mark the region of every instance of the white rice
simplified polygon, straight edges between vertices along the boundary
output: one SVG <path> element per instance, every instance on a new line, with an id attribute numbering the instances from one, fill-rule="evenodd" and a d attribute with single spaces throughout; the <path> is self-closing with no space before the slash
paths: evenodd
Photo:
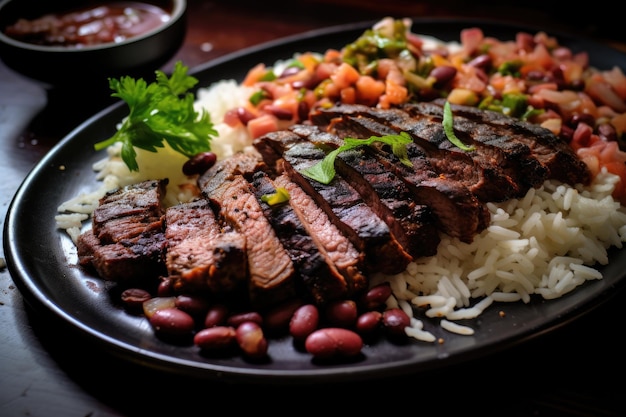
<path id="1" fill-rule="evenodd" d="M 626 239 L 626 210 L 610 196 L 618 177 L 603 170 L 589 187 L 571 187 L 554 180 L 546 181 L 539 189 L 531 189 L 525 197 L 487 206 L 491 214 L 491 225 L 469 244 L 443 235 L 436 256 L 423 258 L 411 263 L 405 272 L 393 276 L 378 274 L 372 278 L 372 286 L 386 281 L 392 285 L 394 297 L 400 300 L 409 300 L 414 307 L 425 308 L 425 316 L 442 318 L 440 325 L 446 330 L 462 334 L 471 334 L 470 330 L 451 323 L 455 320 L 476 318 L 494 302 L 530 302 L 531 296 L 538 295 L 546 299 L 558 298 L 574 290 L 587 281 L 601 279 L 603 275 L 592 266 L 608 264 L 608 248 L 613 247 L 621 248 Z M 408 328 L 406 333 L 423 341 L 433 341 L 430 336 L 423 337 L 422 325 L 418 323 L 418 332 Z"/>
<path id="2" fill-rule="evenodd" d="M 487 205 L 491 215 L 491 225 L 469 244 L 443 235 L 436 256 L 423 258 L 411 263 L 403 273 L 391 276 L 380 274 L 371 277 L 372 285 L 389 281 L 394 292 L 387 305 L 400 307 L 411 316 L 411 324 L 405 331 L 410 337 L 427 342 L 442 341 L 424 329 L 422 321 L 414 315 L 414 306 L 425 310 L 425 317 L 439 318 L 443 330 L 465 335 L 474 334 L 471 328 L 453 321 L 475 319 L 495 302 L 529 302 L 533 295 L 549 299 L 561 297 L 588 281 L 602 279 L 602 275 L 593 266 L 608 264 L 607 249 L 612 246 L 621 248 L 626 239 L 626 210 L 610 196 L 619 177 L 602 171 L 591 185 L 571 187 L 552 180 L 545 182 L 539 189 L 531 189 L 523 198 Z M 168 177 L 170 181 L 169 191 L 171 205 L 189 198 L 178 185 L 194 180 L 182 176 L 183 157 L 170 151 L 156 154 L 139 151 L 140 174 L 129 172 L 119 157 L 119 146 L 112 146 L 107 157 L 93 166 L 101 185 L 92 192 L 82 194 L 62 204 L 56 219 L 58 227 L 66 230 L 74 241 L 88 218 L 106 191 L 144 179 Z M 225 80 L 198 91 L 196 108 L 209 110 L 219 136 L 212 143 L 212 150 L 221 158 L 252 148 L 245 128 L 231 128 L 222 122 L 225 112 L 241 104 L 250 95 L 250 90 L 241 87 L 233 80 Z"/>

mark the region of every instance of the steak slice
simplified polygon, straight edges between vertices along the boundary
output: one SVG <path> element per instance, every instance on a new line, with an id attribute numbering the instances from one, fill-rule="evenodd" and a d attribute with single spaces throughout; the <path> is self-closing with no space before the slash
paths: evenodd
<path id="1" fill-rule="evenodd" d="M 406 185 L 394 172 L 389 170 L 372 154 L 362 147 L 339 153 L 335 166 L 340 175 L 350 183 L 373 210 L 389 227 L 393 234 L 406 251 L 414 258 L 434 255 L 440 241 L 439 233 L 429 208 L 425 205 L 417 204 L 412 198 L 412 194 Z M 324 145 L 334 149 L 342 145 L 343 141 L 336 136 L 322 131 L 316 126 L 302 125 L 296 125 L 292 130 L 317 145 Z"/>
<path id="2" fill-rule="evenodd" d="M 365 253 L 367 271 L 378 271 L 388 273 L 398 273 L 405 269 L 412 258 L 402 247 L 383 220 L 376 215 L 359 194 L 342 176 L 336 176 L 330 184 L 323 184 L 301 174 L 300 171 L 314 165 L 325 157 L 325 153 L 312 143 L 292 132 L 285 131 L 277 134 L 268 134 L 255 139 L 254 145 L 267 160 L 279 161 L 277 171 L 285 173 L 306 192 L 310 195 L 319 207 L 323 209 L 336 227 L 347 236 L 359 251 Z"/>
<path id="3" fill-rule="evenodd" d="M 490 220 L 490 214 L 486 207 L 471 191 L 468 187 L 461 182 L 436 173 L 423 149 L 413 142 L 406 146 L 408 160 L 412 162 L 412 167 L 405 166 L 394 154 L 389 145 L 375 144 L 364 149 L 375 157 L 388 170 L 395 173 L 406 185 L 412 193 L 412 198 L 416 203 L 428 206 L 434 215 L 436 224 L 440 230 L 449 235 L 468 243 L 487 226 Z M 360 124 L 350 117 L 343 119 L 346 123 L 336 120 L 328 129 L 341 131 L 343 137 L 369 137 L 375 134 L 373 130 L 359 128 Z M 384 126 L 379 126 L 387 134 L 398 134 Z M 360 121 L 377 124 L 369 119 L 356 117 Z"/>
<path id="4" fill-rule="evenodd" d="M 77 240 L 78 261 L 80 265 L 93 268 L 102 279 L 113 281 L 139 280 L 164 274 L 166 270 L 164 260 L 166 241 L 164 235 L 164 211 L 162 202 L 168 179 L 149 180 L 108 192 L 101 199 L 92 216 L 92 227 L 80 235 Z"/>
<path id="5" fill-rule="evenodd" d="M 93 230 L 89 229 L 81 234 L 77 240 L 78 261 L 81 266 L 94 269 L 101 279 L 118 282 L 139 281 L 164 275 L 166 271 L 163 257 L 167 243 L 163 233 L 158 232 L 144 236 L 139 236 L 132 240 L 125 240 L 120 242 L 104 244 L 94 235 Z"/>
<path id="6" fill-rule="evenodd" d="M 535 124 L 513 118 L 498 112 L 486 111 L 471 106 L 450 105 L 454 115 L 455 129 L 477 137 L 486 142 L 492 142 L 498 146 L 500 141 L 517 142 L 526 145 L 533 156 L 547 172 L 546 176 L 572 185 L 579 183 L 588 184 L 591 179 L 591 175 L 586 164 L 578 157 L 569 145 L 547 129 Z M 406 104 L 402 107 L 411 114 L 425 114 L 437 117 L 442 117 L 444 101 L 437 100 L 429 103 Z M 479 130 L 473 132 L 474 128 Z"/>
<path id="7" fill-rule="evenodd" d="M 254 175 L 253 184 L 258 189 L 257 196 L 275 192 L 278 187 L 289 191 L 289 201 L 283 204 L 271 206 L 265 203 L 261 204 L 267 216 L 285 247 L 291 255 L 300 277 L 298 288 L 302 294 L 319 306 L 334 300 L 342 299 L 367 288 L 367 281 L 361 271 L 363 258 L 350 242 L 331 224 L 328 218 L 302 189 L 283 175 L 273 180 L 263 172 Z"/>
<path id="8" fill-rule="evenodd" d="M 168 182 L 167 178 L 160 180 L 149 180 L 117 189 L 107 193 L 100 199 L 98 207 L 94 211 L 92 218 L 92 228 L 94 235 L 104 243 L 113 243 L 123 240 L 128 240 L 143 234 L 163 230 L 163 217 L 164 211 L 162 202 Z"/>
<path id="9" fill-rule="evenodd" d="M 441 149 L 428 143 L 420 142 L 407 145 L 407 150 L 415 155 L 420 154 L 426 158 L 431 168 L 440 176 L 457 181 L 465 186 L 483 202 L 491 202 L 501 201 L 514 197 L 519 193 L 519 187 L 509 177 L 502 175 L 498 167 L 487 164 L 481 164 L 472 158 L 468 152 Z M 330 111 L 336 108 L 317 112 L 312 118 L 319 123 L 329 122 L 327 129 L 342 137 L 364 137 L 397 134 L 402 130 L 388 125 L 364 115 L 353 114 L 342 106 L 347 114 L 339 115 Z"/>
<path id="10" fill-rule="evenodd" d="M 169 277 L 172 281 L 175 289 L 179 291 L 188 290 L 207 290 L 214 294 L 227 294 L 244 290 L 247 282 L 246 253 L 245 238 L 242 234 L 235 231 L 223 231 L 219 225 L 211 208 L 208 200 L 201 198 L 188 203 L 183 203 L 170 207 L 166 210 L 165 219 L 166 224 L 165 235 L 168 245 L 166 256 L 166 265 Z"/>
<path id="11" fill-rule="evenodd" d="M 245 236 L 249 277 L 248 291 L 251 303 L 259 308 L 288 299 L 296 295 L 295 278 L 296 271 L 290 256 L 281 243 L 271 225 L 265 216 L 259 203 L 243 174 L 249 175 L 258 170 L 260 160 L 252 155 L 237 154 L 230 158 L 221 160 L 199 177 L 198 183 L 204 195 L 216 209 L 220 223 L 228 226 Z"/>

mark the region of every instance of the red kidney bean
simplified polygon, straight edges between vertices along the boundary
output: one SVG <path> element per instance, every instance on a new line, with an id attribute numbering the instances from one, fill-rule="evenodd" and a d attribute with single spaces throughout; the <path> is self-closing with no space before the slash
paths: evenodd
<path id="1" fill-rule="evenodd" d="M 388 282 L 384 282 L 373 287 L 368 290 L 363 296 L 361 300 L 362 307 L 366 310 L 374 310 L 382 307 L 385 303 L 387 299 L 391 296 L 392 290 L 390 285 Z"/>
<path id="2" fill-rule="evenodd" d="M 352 300 L 338 300 L 328 304 L 325 309 L 325 318 L 334 326 L 347 328 L 353 326 L 355 323 L 358 315 L 358 311 L 356 302 Z"/>
<path id="3" fill-rule="evenodd" d="M 383 314 L 382 321 L 389 334 L 393 336 L 404 336 L 405 334 L 404 329 L 410 325 L 410 318 L 406 312 L 399 308 L 392 308 L 384 311 Z"/>
<path id="4" fill-rule="evenodd" d="M 268 105 L 263 108 L 264 112 L 265 111 L 272 114 L 277 118 L 280 120 L 290 120 L 294 117 L 293 116 L 292 112 L 286 109 L 273 105 Z"/>
<path id="5" fill-rule="evenodd" d="M 363 346 L 362 337 L 352 330 L 341 328 L 335 328 L 331 327 L 316 330 L 307 337 L 305 341 L 305 347 L 306 351 L 315 357 L 324 359 L 336 357 L 347 357 L 354 356 L 360 353 Z"/>
<path id="6" fill-rule="evenodd" d="M 240 324 L 236 329 L 236 339 L 239 346 L 246 356 L 253 358 L 260 358 L 267 355 L 268 346 L 268 342 L 264 335 L 261 327 L 255 322 L 248 321 Z"/>
<path id="7" fill-rule="evenodd" d="M 263 319 L 259 312 L 251 311 L 249 312 L 245 312 L 234 314 L 228 317 L 226 321 L 227 325 L 231 326 L 236 327 L 245 322 L 253 322 L 260 326 L 263 324 Z"/>
<path id="8" fill-rule="evenodd" d="M 175 306 L 179 309 L 186 312 L 191 315 L 196 317 L 201 316 L 206 314 L 209 308 L 209 304 L 206 298 L 198 295 L 177 295 L 175 302 Z"/>
<path id="9" fill-rule="evenodd" d="M 296 309 L 289 323 L 289 333 L 296 341 L 302 341 L 319 327 L 319 311 L 316 305 L 310 304 L 305 304 Z"/>
<path id="10" fill-rule="evenodd" d="M 282 73 L 281 73 L 279 78 L 283 78 L 291 76 L 299 73 L 302 69 L 298 67 L 294 66 L 290 66 L 290 67 L 285 68 Z"/>
<path id="11" fill-rule="evenodd" d="M 598 125 L 598 135 L 605 141 L 617 141 L 617 132 L 616 130 L 611 124 L 607 123 L 602 123 Z"/>
<path id="12" fill-rule="evenodd" d="M 166 297 L 174 295 L 173 282 L 170 278 L 164 277 L 163 276 L 160 280 L 157 290 L 157 295 L 160 297 Z"/>
<path id="13" fill-rule="evenodd" d="M 298 120 L 301 121 L 307 121 L 309 118 L 310 107 L 308 103 L 305 101 L 301 101 L 298 103 L 297 112 Z"/>
<path id="14" fill-rule="evenodd" d="M 189 176 L 197 174 L 201 174 L 206 171 L 214 165 L 217 159 L 216 153 L 210 152 L 201 152 L 192 157 L 186 161 L 183 165 L 182 170 L 184 174 Z"/>
<path id="15" fill-rule="evenodd" d="M 382 313 L 378 311 L 369 311 L 360 315 L 357 320 L 356 325 L 356 329 L 357 333 L 364 335 L 369 335 L 374 333 L 380 326 L 382 322 Z"/>
<path id="16" fill-rule="evenodd" d="M 247 125 L 250 121 L 256 117 L 252 112 L 244 107 L 238 107 L 236 110 L 237 116 L 242 124 Z"/>
<path id="17" fill-rule="evenodd" d="M 124 304 L 128 307 L 134 309 L 141 309 L 143 305 L 143 302 L 148 300 L 152 298 L 152 295 L 146 290 L 138 288 L 130 288 L 123 291 L 121 295 L 121 299 Z"/>
<path id="18" fill-rule="evenodd" d="M 294 299 L 282 303 L 279 305 L 272 308 L 263 315 L 263 326 L 268 332 L 275 333 L 279 333 L 288 332 L 290 321 L 294 313 L 303 303 L 300 299 Z"/>
<path id="19" fill-rule="evenodd" d="M 593 115 L 586 113 L 578 113 L 573 115 L 572 115 L 567 122 L 568 125 L 572 127 L 576 127 L 579 123 L 584 123 L 592 127 L 595 125 L 595 119 Z"/>
<path id="20" fill-rule="evenodd" d="M 435 86 L 440 87 L 444 85 L 450 81 L 454 78 L 457 72 L 456 67 L 445 65 L 441 65 L 443 66 L 438 66 L 432 69 L 429 75 L 435 78 Z"/>
<path id="21" fill-rule="evenodd" d="M 480 68 L 484 70 L 486 70 L 490 68 L 492 64 L 492 60 L 490 56 L 486 54 L 481 54 L 483 55 L 480 55 L 468 62 L 468 65 L 473 67 Z"/>
<path id="22" fill-rule="evenodd" d="M 235 346 L 236 342 L 236 331 L 233 327 L 227 326 L 214 326 L 216 327 L 206 328 L 199 331 L 194 335 L 194 344 L 204 350 L 210 351 L 223 350 Z"/>
<path id="23" fill-rule="evenodd" d="M 208 328 L 221 325 L 226 323 L 227 318 L 229 314 L 229 310 L 227 306 L 223 304 L 217 304 L 210 307 L 206 314 L 204 323 L 204 327 Z"/>
<path id="24" fill-rule="evenodd" d="M 195 325 L 193 318 L 187 313 L 176 308 L 164 308 L 166 309 L 156 310 L 149 320 L 156 333 L 166 336 L 181 336 L 190 335 L 194 329 Z"/>

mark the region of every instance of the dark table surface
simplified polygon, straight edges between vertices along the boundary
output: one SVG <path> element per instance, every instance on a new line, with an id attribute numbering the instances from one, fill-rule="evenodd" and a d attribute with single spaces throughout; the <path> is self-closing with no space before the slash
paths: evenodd
<path id="1" fill-rule="evenodd" d="M 417 415 L 551 416 L 556 415 L 589 416 L 626 416 L 623 379 L 626 362 L 622 335 L 626 294 L 623 290 L 600 303 L 597 308 L 567 324 L 525 342 L 488 356 L 435 371 L 390 379 L 327 385 L 280 387 L 240 384 L 232 385 L 182 377 L 128 363 L 91 348 L 62 325 L 34 312 L 22 297 L 5 267 L 0 272 L 0 416 L 99 417 L 103 416 L 208 415 L 219 412 L 255 412 L 284 413 L 348 411 L 354 413 L 408 412 Z M 517 3 L 482 2 L 463 7 L 464 2 L 358 1 L 326 1 L 258 2 L 189 0 L 188 33 L 184 45 L 163 69 L 168 71 L 177 59 L 192 67 L 249 46 L 314 29 L 386 16 L 485 17 L 511 22 L 585 35 L 626 51 L 623 29 L 607 5 L 597 12 L 581 13 L 548 1 L 532 9 Z M 63 94 L 8 70 L 0 61 L 0 217 L 3 223 L 12 197 L 27 174 L 58 141 L 87 118 L 111 103 L 110 97 L 94 94 L 80 105 L 63 99 Z"/>

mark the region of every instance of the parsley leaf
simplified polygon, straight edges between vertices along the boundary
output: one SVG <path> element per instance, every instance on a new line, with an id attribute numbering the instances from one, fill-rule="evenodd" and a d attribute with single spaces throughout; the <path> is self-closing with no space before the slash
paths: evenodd
<path id="1" fill-rule="evenodd" d="M 333 179 L 336 173 L 334 165 L 335 160 L 338 154 L 345 151 L 353 149 L 359 146 L 367 145 L 371 145 L 375 142 L 381 142 L 390 145 L 394 154 L 405 165 L 412 168 L 412 163 L 408 158 L 406 149 L 406 145 L 414 141 L 406 132 L 402 132 L 398 135 L 373 136 L 367 139 L 344 138 L 344 144 L 328 153 L 323 160 L 312 166 L 301 171 L 302 174 L 323 184 L 329 184 Z"/>
<path id="2" fill-rule="evenodd" d="M 456 136 L 453 129 L 453 116 L 450 105 L 447 100 L 444 105 L 442 125 L 447 138 L 449 141 L 461 149 L 465 151 L 471 151 L 476 148 L 472 145 L 466 145 L 459 139 Z"/>
<path id="3" fill-rule="evenodd" d="M 188 68 L 178 61 L 170 77 L 161 71 L 156 70 L 156 81 L 148 84 L 142 78 L 137 79 L 127 76 L 116 79 L 109 79 L 109 86 L 114 92 L 111 96 L 120 98 L 126 102 L 129 108 L 129 114 L 122 122 L 122 126 L 113 136 L 94 145 L 96 151 L 101 150 L 117 142 L 122 142 L 121 157 L 131 171 L 138 171 L 135 147 L 155 153 L 164 146 L 164 141 L 175 151 L 189 157 L 210 150 L 210 141 L 217 133 L 210 118 L 210 114 L 205 111 L 197 112 L 194 107 L 194 96 L 189 90 L 197 84 L 198 80 L 187 74 Z"/>

